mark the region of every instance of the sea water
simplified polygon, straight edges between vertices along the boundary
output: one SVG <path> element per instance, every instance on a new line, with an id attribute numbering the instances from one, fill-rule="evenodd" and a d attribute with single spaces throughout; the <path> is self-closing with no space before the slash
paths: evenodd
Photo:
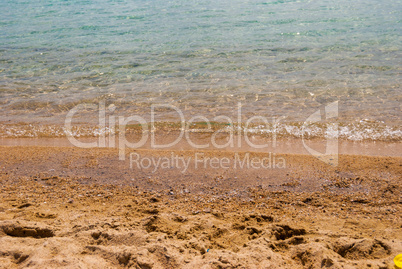
<path id="1" fill-rule="evenodd" d="M 246 0 L 176 0 L 172 1 L 152 0 L 46 0 L 38 1 L 16 0 L 0 0 L 0 136 L 37 136 L 45 127 L 47 135 L 62 135 L 60 129 L 68 112 L 77 105 L 84 104 L 91 107 L 83 117 L 74 119 L 78 123 L 92 122 L 96 125 L 98 115 L 90 105 L 104 103 L 107 108 L 113 106 L 113 114 L 125 116 L 138 115 L 150 121 L 151 105 L 165 105 L 171 108 L 159 109 L 157 120 L 175 122 L 180 120 L 177 110 L 183 113 L 186 120 L 196 117 L 199 121 L 232 119 L 237 122 L 239 105 L 243 121 L 255 116 L 271 119 L 280 119 L 284 133 L 291 133 L 313 113 L 338 100 L 338 114 L 336 119 L 342 126 L 346 138 L 401 139 L 402 104 L 401 70 L 402 28 L 402 1 L 355 0 Z"/>

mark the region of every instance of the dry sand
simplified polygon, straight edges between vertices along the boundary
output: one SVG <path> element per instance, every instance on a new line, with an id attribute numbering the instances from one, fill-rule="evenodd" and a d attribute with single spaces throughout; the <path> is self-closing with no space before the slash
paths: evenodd
<path id="1" fill-rule="evenodd" d="M 152 173 L 151 169 L 130 169 L 129 160 L 119 162 L 116 150 L 38 147 L 0 147 L 0 268 L 7 268 L 208 268 L 394 268 L 392 258 L 402 251 L 402 200 L 401 196 L 402 158 L 341 155 L 338 167 L 333 167 L 306 155 L 275 155 L 286 160 L 286 169 L 274 169 L 213 169 L 206 167 L 195 168 L 193 161 L 185 174 L 174 167 Z M 143 150 L 135 152 L 143 158 L 181 156 L 193 157 L 195 153 L 190 151 L 159 151 Z M 206 150 L 203 157 L 235 158 L 234 153 L 222 153 Z M 252 157 L 267 157 L 262 153 L 252 153 Z"/>

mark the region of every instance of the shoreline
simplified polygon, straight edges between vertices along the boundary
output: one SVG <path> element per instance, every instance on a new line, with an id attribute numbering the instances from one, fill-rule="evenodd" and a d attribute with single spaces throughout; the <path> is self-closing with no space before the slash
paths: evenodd
<path id="1" fill-rule="evenodd" d="M 256 137 L 259 139 L 305 139 L 309 140 L 322 139 L 336 139 L 353 142 L 385 142 L 398 143 L 402 138 L 402 132 L 399 121 L 392 124 L 386 123 L 382 121 L 372 121 L 367 119 L 343 122 L 326 120 L 322 122 L 281 122 L 277 118 L 267 119 L 263 122 L 222 122 L 162 121 L 150 122 L 138 116 L 135 120 L 140 120 L 142 124 L 133 124 L 137 121 L 133 120 L 126 122 L 127 118 L 122 117 L 123 125 L 118 125 L 116 116 L 113 117 L 108 119 L 107 124 L 104 117 L 99 123 L 85 124 L 72 124 L 71 119 L 63 124 L 45 124 L 37 122 L 31 123 L 22 123 L 12 124 L 8 122 L 0 121 L 0 137 L 12 139 L 27 138 L 54 138 L 73 137 L 89 139 L 92 137 L 103 137 L 108 139 L 112 137 L 117 137 L 121 134 L 131 136 L 145 135 L 154 133 L 158 136 L 162 137 L 167 134 L 186 135 L 194 136 L 197 138 L 204 136 L 210 136 L 218 134 L 222 136 L 234 135 L 244 137 Z"/>
<path id="2" fill-rule="evenodd" d="M 0 220 L 0 263 L 2 268 L 77 266 L 92 268 L 106 267 L 121 268 L 234 268 L 309 268 L 313 267 L 354 268 L 393 268 L 392 259 L 402 251 L 401 222 L 402 201 L 400 181 L 402 173 L 402 157 L 340 155 L 338 167 L 330 166 L 312 156 L 296 154 L 276 154 L 287 161 L 285 168 L 267 169 L 231 169 L 192 166 L 184 173 L 174 167 L 158 170 L 130 168 L 130 157 L 123 161 L 118 161 L 118 150 L 107 148 L 83 149 L 68 147 L 0 146 L 1 179 Z M 145 158 L 167 158 L 173 155 L 184 158 L 194 156 L 194 152 L 179 150 L 128 150 L 126 154 L 135 153 Z M 223 152 L 206 150 L 202 152 L 205 158 L 234 158 L 236 152 Z M 267 153 L 249 152 L 251 158 L 265 158 Z M 243 158 L 247 152 L 237 152 Z"/>
<path id="3" fill-rule="evenodd" d="M 169 132 L 164 132 L 156 134 L 154 142 L 151 137 L 140 147 L 134 148 L 139 150 L 171 150 L 194 151 L 194 145 L 209 145 L 209 146 L 198 150 L 208 150 L 220 152 L 259 152 L 283 154 L 299 154 L 310 155 L 309 149 L 313 149 L 322 153 L 326 152 L 327 143 L 332 140 L 317 138 L 309 139 L 295 138 L 279 138 L 275 139 L 256 136 L 252 136 L 246 140 L 243 135 L 239 140 L 237 134 L 230 138 L 234 141 L 233 146 L 229 146 L 224 148 L 218 148 L 211 143 L 211 134 L 192 134 L 171 146 L 162 149 L 158 149 L 158 146 L 163 146 L 173 142 L 177 139 L 177 135 Z M 337 154 L 348 155 L 379 156 L 402 157 L 402 144 L 398 141 L 352 141 L 341 139 L 333 140 L 338 144 L 337 149 Z M 53 138 L 44 137 L 34 138 L 0 138 L 0 146 L 52 147 L 64 147 L 71 148 L 76 147 L 67 137 Z M 103 146 L 100 147 L 102 137 L 81 137 L 73 139 L 84 145 L 92 143 L 98 143 L 93 148 L 98 148 L 117 149 L 121 144 L 117 136 L 112 145 L 108 137 L 104 138 Z M 132 141 L 139 141 L 139 136 L 132 134 L 128 134 L 122 142 L 128 144 Z M 218 144 L 222 144 L 227 143 L 228 136 L 223 136 L 213 140 Z M 129 145 L 123 145 L 125 149 L 132 150 Z M 264 144 L 264 148 L 257 147 Z"/>

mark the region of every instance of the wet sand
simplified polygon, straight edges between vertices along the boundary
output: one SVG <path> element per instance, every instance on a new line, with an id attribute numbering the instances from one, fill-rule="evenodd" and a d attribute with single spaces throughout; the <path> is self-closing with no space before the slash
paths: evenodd
<path id="1" fill-rule="evenodd" d="M 118 149 L 81 149 L 69 147 L 0 146 L 0 268 L 127 268 L 371 268 L 394 268 L 392 258 L 402 252 L 402 158 L 395 156 L 388 157 L 374 156 L 340 155 L 338 167 L 330 166 L 308 155 L 276 154 L 270 156 L 265 153 L 176 150 L 127 150 L 124 161 L 118 160 Z M 152 158 L 166 160 L 164 169 L 150 165 L 147 169 L 136 164 Z M 265 160 L 265 167 L 239 166 L 244 158 Z M 205 159 L 211 161 L 214 157 L 219 160 L 229 160 L 227 168 L 211 168 L 211 163 L 204 164 Z M 181 158 L 189 160 L 187 169 L 173 162 Z M 196 162 L 196 153 L 201 154 Z"/>

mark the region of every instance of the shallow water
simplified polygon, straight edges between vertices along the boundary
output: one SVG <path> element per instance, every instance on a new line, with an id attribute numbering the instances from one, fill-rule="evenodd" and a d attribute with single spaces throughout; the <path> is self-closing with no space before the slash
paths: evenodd
<path id="1" fill-rule="evenodd" d="M 401 31 L 402 1 L 345 1 L 314 1 L 310 0 L 288 1 L 237 0 L 207 1 L 186 0 L 176 1 L 140 1 L 130 2 L 111 0 L 88 1 L 69 1 L 49 0 L 41 1 L 3 0 L 0 12 L 0 121 L 4 123 L 31 123 L 35 125 L 59 125 L 63 123 L 67 112 L 77 104 L 97 104 L 102 100 L 115 107 L 115 115 L 139 115 L 149 121 L 151 104 L 167 104 L 177 107 L 187 119 L 193 116 L 214 117 L 223 115 L 236 119 L 238 102 L 242 103 L 242 118 L 247 119 L 257 115 L 272 119 L 282 117 L 284 122 L 303 122 L 313 113 L 331 102 L 339 101 L 338 120 L 345 125 L 367 120 L 381 125 L 380 131 L 390 126 L 399 132 L 402 118 L 401 69 Z M 176 112 L 170 109 L 159 112 L 157 120 L 172 121 L 180 120 Z M 98 113 L 88 110 L 84 117 L 75 119 L 77 123 L 90 121 L 96 125 Z"/>
<path id="2" fill-rule="evenodd" d="M 189 152 L 202 152 L 206 151 L 227 152 L 259 152 L 277 154 L 296 154 L 309 155 L 310 153 L 307 148 L 311 148 L 320 152 L 326 152 L 326 141 L 318 139 L 305 141 L 305 145 L 300 138 L 286 138 L 274 140 L 256 136 L 250 136 L 249 139 L 253 144 L 266 145 L 266 147 L 260 149 L 252 146 L 242 136 L 239 144 L 237 143 L 232 147 L 227 147 L 223 149 L 218 149 L 211 145 L 207 148 L 196 151 L 193 146 L 188 143 L 188 140 L 183 139 L 179 143 L 167 148 L 163 148 L 164 152 L 174 151 Z M 361 141 L 339 140 L 338 151 L 338 155 L 353 155 L 376 156 L 402 157 L 402 145 L 400 142 L 380 141 Z M 11 138 L 0 138 L 0 145 L 4 146 L 59 147 L 75 147 L 67 138 L 63 137 L 18 138 L 13 137 Z M 166 145 L 170 143 L 178 137 L 177 133 L 173 134 L 161 134 L 158 138 L 158 144 L 162 145 Z M 212 138 L 197 135 L 190 138 L 192 142 L 200 145 L 210 143 Z M 98 138 L 94 137 L 83 137 L 76 139 L 83 143 L 88 143 L 99 142 Z M 142 146 L 135 149 L 140 150 L 154 149 L 149 140 Z M 117 138 L 113 147 L 108 139 L 105 148 L 118 148 L 120 144 Z M 134 141 L 139 140 L 135 137 L 127 136 L 128 141 Z M 127 149 L 127 155 L 130 155 L 130 149 Z M 159 154 L 156 149 L 154 154 Z M 234 139 L 238 142 L 238 136 Z"/>

